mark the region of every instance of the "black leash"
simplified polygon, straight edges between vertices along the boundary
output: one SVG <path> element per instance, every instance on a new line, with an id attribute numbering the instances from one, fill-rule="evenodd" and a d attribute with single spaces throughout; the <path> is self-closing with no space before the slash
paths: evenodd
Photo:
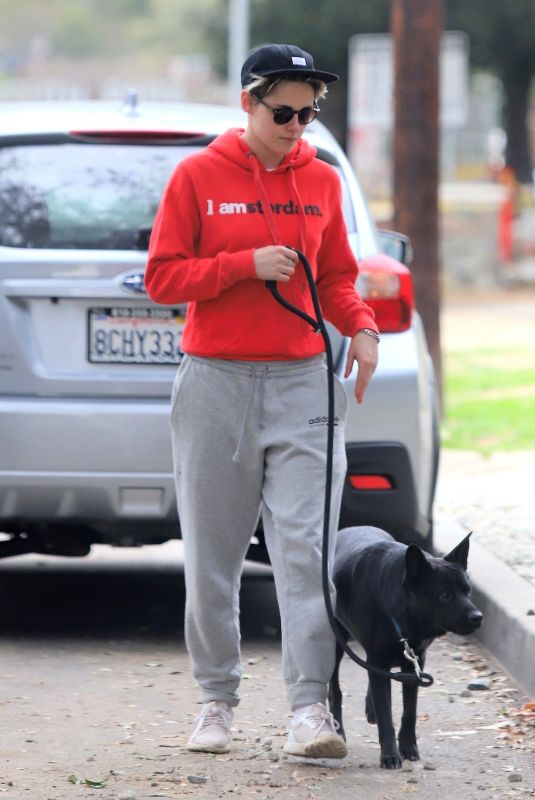
<path id="1" fill-rule="evenodd" d="M 331 507 L 331 498 L 333 463 L 334 423 L 334 365 L 331 344 L 321 311 L 315 283 L 310 265 L 305 255 L 295 248 L 291 248 L 298 256 L 305 270 L 314 308 L 315 318 L 287 301 L 278 291 L 276 281 L 270 280 L 265 282 L 267 287 L 277 302 L 289 311 L 309 323 L 315 332 L 321 333 L 325 346 L 328 380 L 328 412 L 326 472 L 322 553 L 322 583 L 325 606 L 330 624 L 339 645 L 352 660 L 370 672 L 408 685 L 431 686 L 434 682 L 432 676 L 419 670 L 409 673 L 388 671 L 372 665 L 359 657 L 348 645 L 333 610 L 329 588 L 329 567 L 328 563 L 329 541 L 329 526 Z"/>

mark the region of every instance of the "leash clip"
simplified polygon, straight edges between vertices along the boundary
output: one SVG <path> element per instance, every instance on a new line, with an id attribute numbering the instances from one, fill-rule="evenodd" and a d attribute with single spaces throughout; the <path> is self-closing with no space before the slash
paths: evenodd
<path id="1" fill-rule="evenodd" d="M 421 678 L 422 674 L 423 674 L 417 657 L 407 639 L 403 635 L 400 625 L 394 617 L 391 617 L 391 620 L 398 636 L 399 636 L 399 640 L 403 647 L 403 654 L 406 659 L 412 663 L 415 671 L 418 682 L 422 685 L 432 685 L 432 677 L 430 683 L 422 683 Z"/>
<path id="2" fill-rule="evenodd" d="M 404 657 L 413 664 L 417 678 L 420 679 L 422 672 L 418 659 L 412 648 L 410 646 L 407 639 L 403 638 L 400 638 L 400 642 L 402 643 L 404 648 L 403 653 Z"/>

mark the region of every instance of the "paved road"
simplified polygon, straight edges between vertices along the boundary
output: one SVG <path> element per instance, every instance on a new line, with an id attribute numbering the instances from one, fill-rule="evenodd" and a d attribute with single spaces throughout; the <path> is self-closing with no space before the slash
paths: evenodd
<path id="1" fill-rule="evenodd" d="M 280 757 L 288 716 L 280 674 L 279 622 L 270 572 L 260 569 L 246 572 L 242 597 L 243 650 L 246 675 L 243 681 L 242 703 L 235 717 L 234 752 L 218 757 L 190 753 L 183 747 L 198 707 L 183 642 L 182 627 L 184 588 L 176 542 L 159 548 L 120 552 L 97 548 L 89 559 L 68 561 L 27 556 L 0 563 L 2 639 L 2 704 L 0 796 L 11 799 L 62 800 L 92 797 L 120 800 L 187 797 L 210 798 L 280 798 L 282 793 L 291 800 L 326 798 L 381 800 L 410 796 L 423 800 L 461 797 L 467 800 L 534 797 L 535 775 L 533 727 L 528 737 L 527 717 L 520 714 L 527 700 L 474 641 L 452 636 L 435 643 L 430 650 L 429 668 L 437 683 L 421 693 L 419 728 L 421 763 L 397 773 L 380 770 L 376 732 L 363 718 L 364 673 L 346 660 L 342 673 L 350 754 L 342 763 L 314 762 Z M 491 691 L 465 693 L 469 680 L 484 676 L 491 677 Z M 84 780 L 106 780 L 102 788 L 89 788 Z"/>

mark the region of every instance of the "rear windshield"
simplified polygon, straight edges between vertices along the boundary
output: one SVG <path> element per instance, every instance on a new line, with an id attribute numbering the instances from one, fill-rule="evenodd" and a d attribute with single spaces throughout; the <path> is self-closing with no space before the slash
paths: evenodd
<path id="1" fill-rule="evenodd" d="M 177 161 L 184 157 L 193 148 L 113 144 L 109 145 L 84 145 L 67 143 L 61 144 L 6 147 L 0 150 L 0 244 L 4 246 L 67 249 L 76 248 L 99 249 L 143 249 L 164 187 Z"/>
<path id="2" fill-rule="evenodd" d="M 114 144 L 87 144 L 64 143 L 19 145 L 0 148 L 0 246 L 20 248 L 146 250 L 155 214 L 164 188 L 176 164 L 189 154 L 198 150 L 198 146 Z M 344 185 L 344 209 L 349 232 L 355 231 L 355 221 Z"/>

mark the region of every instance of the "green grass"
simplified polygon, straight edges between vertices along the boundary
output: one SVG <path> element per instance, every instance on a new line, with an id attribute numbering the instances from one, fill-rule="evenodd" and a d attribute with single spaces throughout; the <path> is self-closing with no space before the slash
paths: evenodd
<path id="1" fill-rule="evenodd" d="M 475 450 L 485 454 L 500 450 L 535 449 L 535 349 L 490 350 L 467 352 L 449 352 L 444 355 L 444 417 L 442 423 L 442 443 L 445 448 Z"/>

